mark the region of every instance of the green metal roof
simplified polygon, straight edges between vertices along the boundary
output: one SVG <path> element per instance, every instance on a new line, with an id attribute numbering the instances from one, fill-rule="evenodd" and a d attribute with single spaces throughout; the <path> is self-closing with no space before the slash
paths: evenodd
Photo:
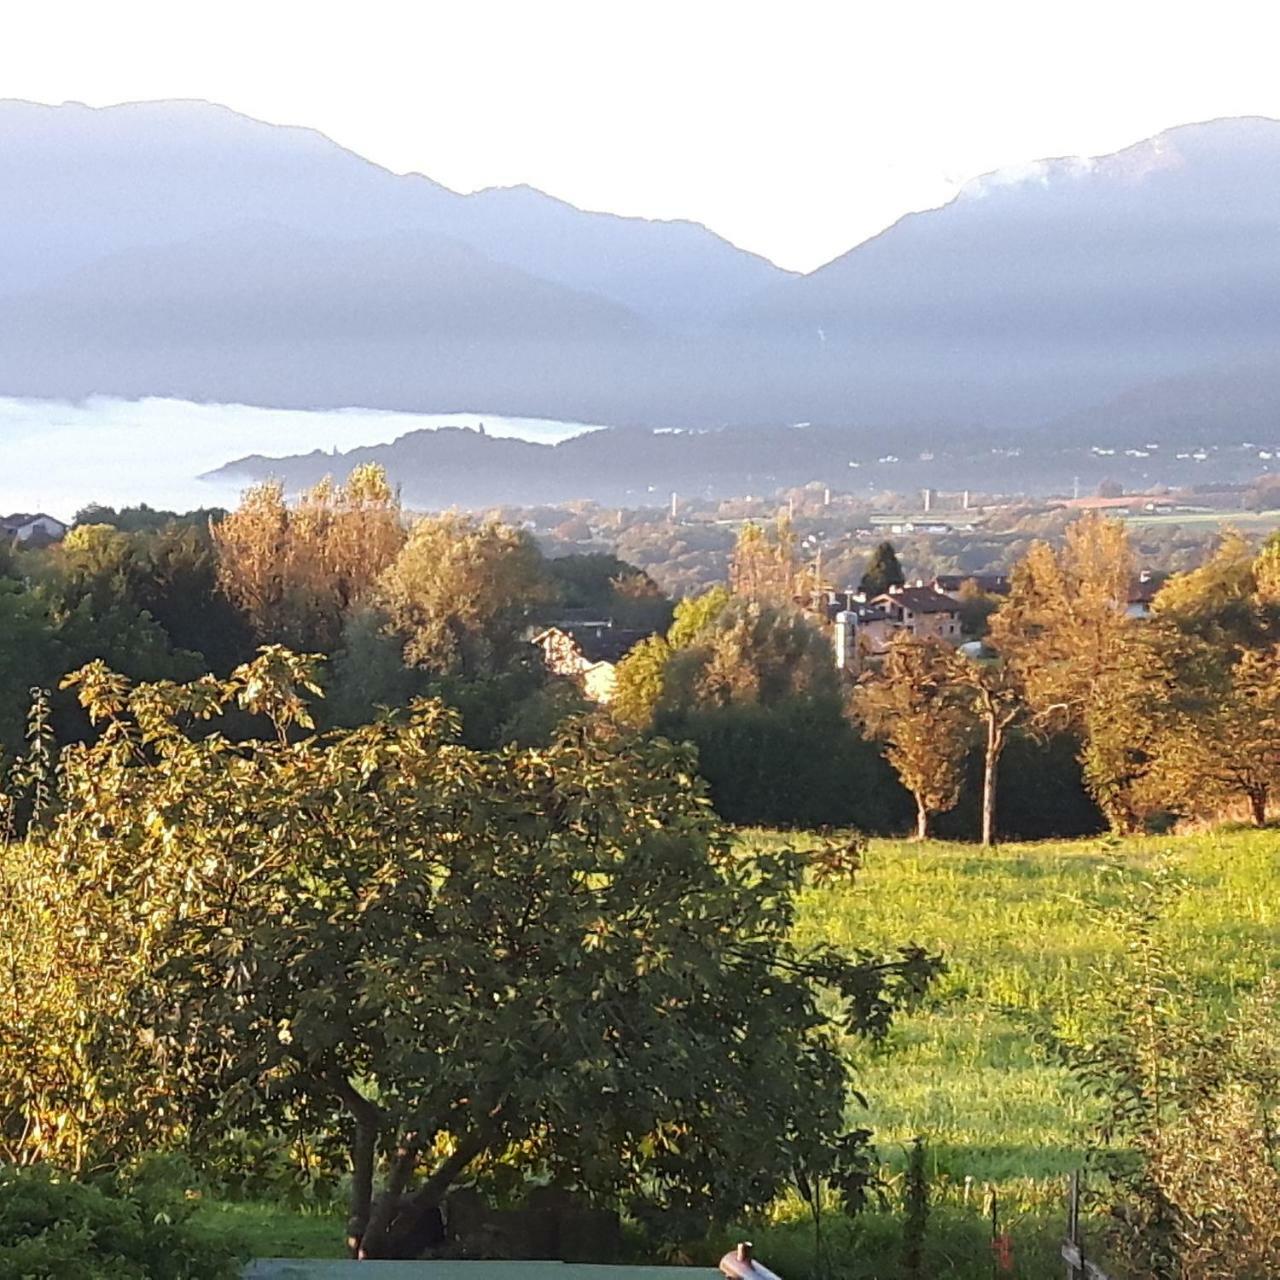
<path id="1" fill-rule="evenodd" d="M 550 1261 L 458 1261 L 378 1262 L 372 1272 L 368 1262 L 313 1260 L 265 1259 L 250 1263 L 244 1274 L 244 1280 L 371 1280 L 374 1275 L 380 1280 L 720 1280 L 720 1273 L 712 1268 L 579 1264 Z"/>

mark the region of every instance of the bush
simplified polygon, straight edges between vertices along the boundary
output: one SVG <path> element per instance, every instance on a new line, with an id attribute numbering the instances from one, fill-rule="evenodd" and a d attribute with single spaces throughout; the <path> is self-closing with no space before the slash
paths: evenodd
<path id="1" fill-rule="evenodd" d="M 833 700 L 795 697 L 773 705 L 740 704 L 696 710 L 682 715 L 659 717 L 655 729 L 674 740 L 690 740 L 698 748 L 699 772 L 708 782 L 714 807 L 721 817 L 732 824 L 798 828 L 855 826 L 869 832 L 889 832 L 907 824 L 911 811 L 910 800 L 876 746 L 861 738 Z"/>
<path id="2" fill-rule="evenodd" d="M 45 1166 L 32 1169 L 0 1168 L 0 1280 L 231 1280 L 239 1271 L 237 1258 L 194 1232 L 189 1221 L 193 1207 L 185 1196 L 185 1182 L 173 1179 L 171 1170 L 140 1171 L 131 1189 L 123 1185 L 105 1187 L 78 1182 Z"/>

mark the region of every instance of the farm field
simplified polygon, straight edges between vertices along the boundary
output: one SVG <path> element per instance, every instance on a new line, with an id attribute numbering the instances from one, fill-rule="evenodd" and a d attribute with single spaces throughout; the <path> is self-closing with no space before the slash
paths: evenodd
<path id="1" fill-rule="evenodd" d="M 1242 831 L 1160 838 L 1090 840 L 1006 845 L 987 852 L 974 845 L 873 840 L 854 884 L 805 890 L 799 924 L 802 938 L 850 947 L 890 948 L 912 940 L 945 954 L 949 968 L 919 1009 L 900 1018 L 882 1050 L 851 1044 L 870 1111 L 852 1118 L 875 1128 L 891 1196 L 900 1181 L 905 1145 L 918 1134 L 926 1140 L 934 1210 L 930 1232 L 934 1274 L 958 1279 L 991 1275 L 984 1208 L 995 1191 L 1002 1223 L 1014 1236 L 1019 1276 L 1054 1275 L 1066 1174 L 1081 1163 L 1088 1137 L 1090 1105 L 1035 1034 L 1038 1027 L 1087 1032 L 1088 1012 L 1108 990 L 1123 1000 L 1126 937 L 1113 918 L 1130 890 L 1165 866 L 1183 883 L 1162 924 L 1167 953 L 1222 1015 L 1270 967 L 1280 967 L 1280 831 Z M 288 1240 L 300 1256 L 338 1256 L 341 1216 L 303 1216 L 264 1207 L 208 1205 L 206 1222 L 214 1231 L 247 1235 L 263 1246 Z M 846 1277 L 896 1276 L 900 1217 L 874 1213 L 855 1224 L 831 1222 L 828 1239 Z M 750 1225 L 763 1257 L 788 1280 L 811 1272 L 809 1229 L 798 1203 L 779 1206 L 772 1223 Z M 805 834 L 752 831 L 742 837 L 756 847 L 812 844 Z"/>

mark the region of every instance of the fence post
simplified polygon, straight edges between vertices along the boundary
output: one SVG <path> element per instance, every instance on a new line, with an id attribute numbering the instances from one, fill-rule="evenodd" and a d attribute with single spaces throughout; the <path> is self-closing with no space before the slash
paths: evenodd
<path id="1" fill-rule="evenodd" d="M 1079 1170 L 1071 1172 L 1069 1184 L 1066 1240 L 1072 1245 L 1079 1246 L 1079 1195 L 1080 1189 Z M 1072 1261 L 1067 1261 L 1066 1280 L 1080 1280 L 1083 1273 Z"/>

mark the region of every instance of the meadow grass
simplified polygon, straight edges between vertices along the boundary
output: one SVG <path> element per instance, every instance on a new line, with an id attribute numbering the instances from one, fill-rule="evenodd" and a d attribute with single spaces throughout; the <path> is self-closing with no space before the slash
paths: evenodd
<path id="1" fill-rule="evenodd" d="M 1268 969 L 1278 965 L 1280 832 L 1240 831 L 1171 837 L 1012 844 L 991 849 L 941 842 L 871 841 L 862 870 L 851 885 L 808 889 L 802 898 L 800 940 L 888 950 L 911 940 L 943 955 L 948 967 L 918 1010 L 900 1016 L 883 1047 L 850 1046 L 869 1107 L 863 1118 L 875 1131 L 888 1169 L 900 1167 L 905 1144 L 918 1134 L 926 1138 L 936 1193 L 951 1201 L 995 1187 L 1012 1212 L 1038 1212 L 1061 1203 L 1066 1174 L 1080 1164 L 1090 1139 L 1093 1108 L 1051 1047 L 1054 1035 L 1087 1036 L 1102 1003 L 1125 999 L 1127 937 L 1120 908 L 1136 885 L 1166 867 L 1179 883 L 1159 927 L 1166 954 L 1212 1011 L 1223 1017 Z M 744 837 L 752 845 L 806 844 L 812 837 L 753 831 Z"/>
<path id="2" fill-rule="evenodd" d="M 208 1240 L 248 1258 L 283 1257 L 305 1259 L 339 1258 L 345 1256 L 344 1245 L 345 1215 L 339 1211 L 305 1210 L 274 1202 L 248 1201 L 231 1202 L 208 1198 L 199 1206 L 194 1219 L 195 1228 Z"/>

